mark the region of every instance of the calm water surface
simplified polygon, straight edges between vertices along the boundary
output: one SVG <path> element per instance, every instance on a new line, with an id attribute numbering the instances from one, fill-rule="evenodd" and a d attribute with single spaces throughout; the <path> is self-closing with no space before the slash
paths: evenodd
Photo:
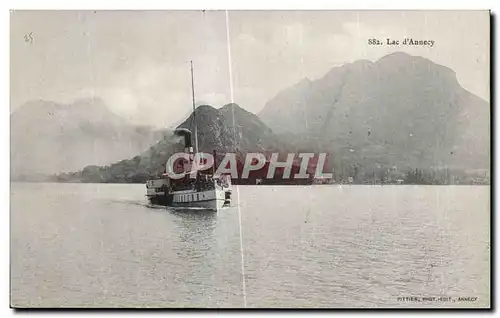
<path id="1" fill-rule="evenodd" d="M 176 210 L 148 206 L 143 185 L 11 183 L 11 303 L 15 307 L 244 307 L 267 307 L 489 307 L 490 255 L 489 233 L 490 211 L 489 186 L 357 186 L 267 187 L 239 186 L 239 202 L 217 214 L 212 212 Z M 435 297 L 452 297 L 446 302 L 399 302 L 397 297 Z M 478 297 L 473 301 L 457 301 L 459 297 Z M 238 208 L 241 214 L 242 236 L 241 245 Z M 241 246 L 243 251 L 243 276 Z"/>

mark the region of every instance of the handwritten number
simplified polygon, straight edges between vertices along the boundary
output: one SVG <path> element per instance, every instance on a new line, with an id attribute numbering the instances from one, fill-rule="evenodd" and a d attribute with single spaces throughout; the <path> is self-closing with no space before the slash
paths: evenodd
<path id="1" fill-rule="evenodd" d="M 33 34 L 32 32 L 28 33 L 30 34 L 24 35 L 24 38 L 26 43 L 31 43 L 29 44 L 33 43 Z"/>

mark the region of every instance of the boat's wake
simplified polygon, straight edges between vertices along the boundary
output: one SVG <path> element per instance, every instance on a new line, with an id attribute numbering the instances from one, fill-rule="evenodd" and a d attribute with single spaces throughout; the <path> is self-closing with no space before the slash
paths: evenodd
<path id="1" fill-rule="evenodd" d="M 152 209 L 164 209 L 162 210 L 166 209 L 166 207 L 161 205 L 158 205 L 150 203 L 140 203 L 142 204 L 138 204 L 140 205 L 147 208 Z"/>
<path id="2" fill-rule="evenodd" d="M 176 207 L 154 204 L 150 202 L 146 201 L 136 201 L 120 200 L 116 200 L 115 203 L 138 206 L 143 207 L 150 209 L 160 210 L 165 210 L 174 212 L 178 213 L 179 212 L 199 212 L 210 211 L 214 212 L 213 210 L 202 207 Z M 229 209 L 236 206 L 233 203 L 228 205 L 223 205 L 222 210 Z"/>

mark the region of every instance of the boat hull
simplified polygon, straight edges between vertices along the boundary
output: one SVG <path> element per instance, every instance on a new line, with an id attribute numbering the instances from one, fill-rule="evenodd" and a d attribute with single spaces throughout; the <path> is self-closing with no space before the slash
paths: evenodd
<path id="1" fill-rule="evenodd" d="M 149 201 L 153 204 L 173 207 L 192 208 L 201 208 L 216 211 L 230 204 L 230 193 L 228 189 L 211 189 L 213 190 L 201 191 L 180 191 L 165 195 L 166 194 L 160 192 L 148 196 Z"/>
<path id="2" fill-rule="evenodd" d="M 175 207 L 190 208 L 201 208 L 203 209 L 216 211 L 221 209 L 226 205 L 227 205 L 225 201 L 223 200 L 217 199 L 219 200 L 213 200 L 199 201 L 187 203 L 173 203 L 169 206 Z"/>

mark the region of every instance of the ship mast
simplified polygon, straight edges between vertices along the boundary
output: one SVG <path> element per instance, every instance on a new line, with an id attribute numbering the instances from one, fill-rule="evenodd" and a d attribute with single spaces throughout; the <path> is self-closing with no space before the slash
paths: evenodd
<path id="1" fill-rule="evenodd" d="M 195 108 L 196 110 L 195 101 L 194 81 L 193 63 L 191 60 L 191 75 L 192 93 L 193 113 L 193 123 L 194 129 L 193 127 L 194 137 L 194 153 L 196 154 L 198 151 L 198 145 L 197 130 L 196 115 Z"/>

